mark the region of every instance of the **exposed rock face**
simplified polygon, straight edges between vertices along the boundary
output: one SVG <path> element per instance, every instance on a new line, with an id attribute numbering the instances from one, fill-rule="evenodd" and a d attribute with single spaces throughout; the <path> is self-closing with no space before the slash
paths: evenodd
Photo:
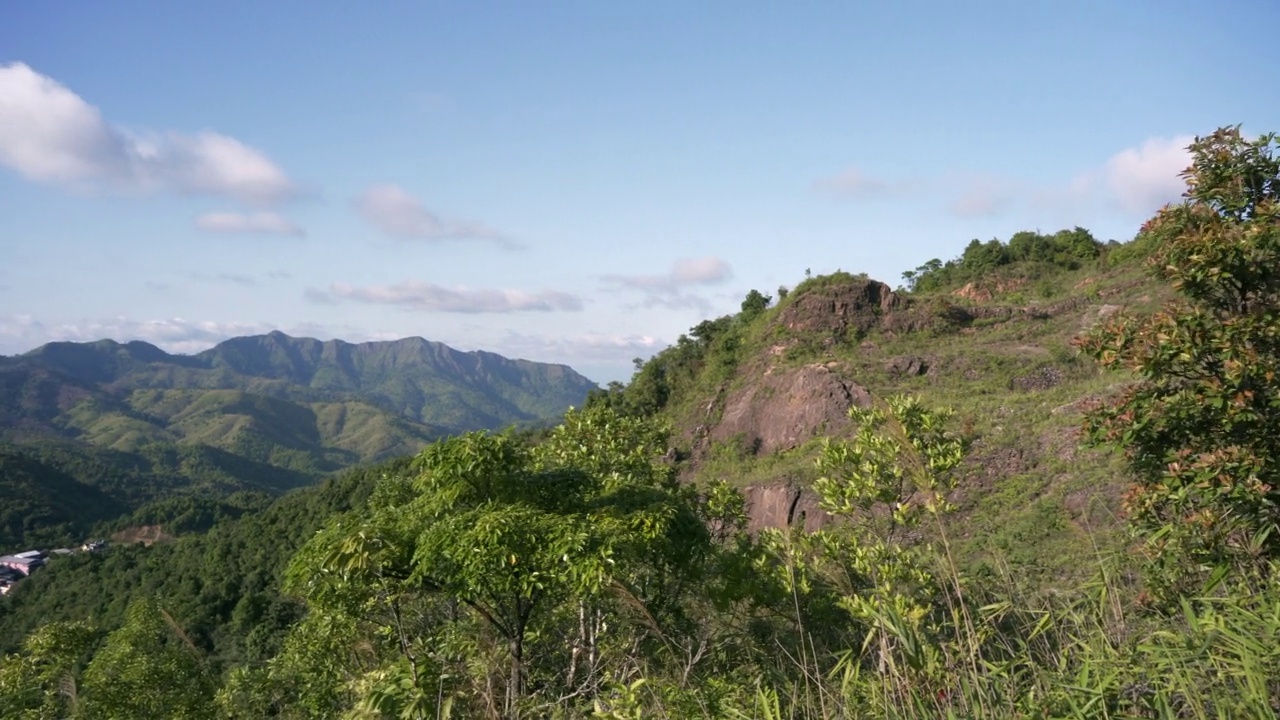
<path id="1" fill-rule="evenodd" d="M 881 316 L 904 305 L 904 301 L 885 283 L 869 279 L 859 279 L 852 282 L 805 293 L 786 308 L 777 321 L 792 332 L 823 334 L 842 338 L 850 334 L 860 336 L 879 324 Z"/>
<path id="2" fill-rule="evenodd" d="M 916 376 L 925 374 L 928 370 L 929 365 L 925 359 L 918 356 L 903 356 L 890 359 L 885 365 L 886 371 L 896 375 Z"/>
<path id="3" fill-rule="evenodd" d="M 743 488 L 748 519 L 748 531 L 754 534 L 765 528 L 801 527 L 810 533 L 827 525 L 833 520 L 827 513 L 818 507 L 818 498 L 813 492 L 795 484 L 782 482 Z"/>
<path id="4" fill-rule="evenodd" d="M 1009 280 L 981 283 L 971 282 L 952 292 L 953 296 L 962 297 L 977 302 L 988 302 L 996 295 L 1007 293 L 1022 289 L 1027 283 L 1026 279 L 1014 278 Z"/>
<path id="5" fill-rule="evenodd" d="M 721 421 L 709 432 L 712 441 L 727 442 L 740 437 L 752 452 L 769 454 L 792 448 L 821 434 L 835 434 L 849 423 L 848 410 L 852 405 L 870 405 L 871 397 L 866 389 L 852 382 L 843 380 L 827 366 L 818 364 L 789 369 L 776 370 L 733 392 L 726 398 Z"/>

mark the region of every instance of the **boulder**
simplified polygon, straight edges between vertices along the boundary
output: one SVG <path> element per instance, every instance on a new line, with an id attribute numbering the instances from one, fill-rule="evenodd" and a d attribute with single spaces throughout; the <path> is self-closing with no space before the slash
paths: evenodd
<path id="1" fill-rule="evenodd" d="M 835 435 L 849 423 L 848 412 L 853 405 L 865 406 L 871 404 L 871 397 L 867 390 L 853 382 L 844 380 L 830 368 L 820 363 L 795 368 L 777 369 L 727 394 L 720 422 L 710 429 L 709 438 L 718 442 L 742 441 L 752 452 L 768 454 L 796 447 L 819 435 Z"/>

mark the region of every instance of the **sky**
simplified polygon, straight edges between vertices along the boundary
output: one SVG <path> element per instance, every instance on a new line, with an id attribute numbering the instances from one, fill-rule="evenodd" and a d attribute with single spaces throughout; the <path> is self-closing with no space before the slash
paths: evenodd
<path id="1" fill-rule="evenodd" d="M 749 289 L 772 295 L 812 273 L 863 272 L 896 286 L 904 269 L 959 255 L 968 241 L 1082 225 L 1102 240 L 1128 241 L 1152 211 L 1180 196 L 1190 139 L 1238 123 L 1248 135 L 1279 130 L 1280 4 L 1273 0 L 1077 2 L 457 2 L 67 2 L 0 2 L 0 354 L 19 354 L 52 340 L 143 339 L 172 352 L 195 353 L 229 337 L 270 332 L 355 342 L 419 336 L 460 348 L 570 365 L 599 383 L 630 378 L 633 357 L 647 358 L 703 319 L 735 312 Z"/>

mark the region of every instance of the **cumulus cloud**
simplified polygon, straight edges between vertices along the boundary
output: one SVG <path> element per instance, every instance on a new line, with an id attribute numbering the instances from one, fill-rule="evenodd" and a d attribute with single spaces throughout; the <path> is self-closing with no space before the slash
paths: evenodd
<path id="1" fill-rule="evenodd" d="M 210 212 L 197 217 L 196 226 L 200 229 L 208 232 L 232 234 L 270 234 L 297 237 L 305 236 L 305 232 L 301 227 L 279 214 L 272 212 L 261 212 L 246 214 L 231 212 Z"/>
<path id="2" fill-rule="evenodd" d="M 0 317 L 0 351 L 11 354 L 25 351 L 48 342 L 59 341 L 87 342 L 108 338 L 122 342 L 140 340 L 154 344 L 169 352 L 180 353 L 198 352 L 231 337 L 265 333 L 275 328 L 264 323 L 244 322 L 193 321 L 178 317 L 169 319 L 137 320 L 121 317 L 48 325 L 28 315 Z"/>
<path id="3" fill-rule="evenodd" d="M 1102 172 L 1101 180 L 1113 203 L 1125 211 L 1135 214 L 1148 214 L 1168 203 L 1180 198 L 1185 188 L 1185 181 L 1178 175 L 1191 164 L 1191 156 L 1187 148 L 1194 139 L 1190 136 L 1149 139 L 1137 148 L 1126 149 L 1108 159 Z"/>
<path id="4" fill-rule="evenodd" d="M 254 205 L 271 205 L 297 196 L 298 188 L 282 169 L 260 151 L 228 136 L 208 131 L 191 134 L 168 131 L 130 132 L 107 123 L 99 110 L 61 84 L 21 63 L 0 66 L 0 162 L 32 180 L 76 187 L 100 187 L 130 191 L 164 190 L 186 195 L 207 195 L 232 198 Z"/>
<path id="5" fill-rule="evenodd" d="M 359 215 L 382 232 L 392 237 L 405 239 L 440 240 L 481 240 L 494 242 L 505 247 L 513 248 L 519 245 L 497 231 L 481 223 L 443 219 L 426 208 L 422 202 L 395 184 L 380 184 L 369 187 L 355 200 L 354 205 Z"/>
<path id="6" fill-rule="evenodd" d="M 964 217 L 993 216 L 1016 210 L 1030 210 L 1038 217 L 1053 215 L 1066 222 L 1082 222 L 1081 217 L 1107 211 L 1135 218 L 1148 216 L 1165 204 L 1179 200 L 1185 188 L 1185 181 L 1178 176 L 1190 163 L 1190 155 L 1186 148 L 1194 139 L 1189 135 L 1169 138 L 1149 138 L 1138 146 L 1119 151 L 1101 163 L 1065 181 L 1036 184 L 1022 180 L 989 176 L 974 176 L 947 183 L 957 189 L 947 207 L 952 213 Z"/>
<path id="7" fill-rule="evenodd" d="M 523 312 L 580 311 L 583 307 L 582 299 L 572 294 L 550 290 L 531 292 L 509 289 L 470 289 L 463 287 L 446 287 L 430 283 L 409 280 L 394 284 L 357 287 L 342 283 L 333 283 L 326 292 L 310 288 L 303 294 L 309 301 L 322 303 L 345 300 L 374 304 L 396 305 L 412 310 L 457 313 L 506 313 Z"/>

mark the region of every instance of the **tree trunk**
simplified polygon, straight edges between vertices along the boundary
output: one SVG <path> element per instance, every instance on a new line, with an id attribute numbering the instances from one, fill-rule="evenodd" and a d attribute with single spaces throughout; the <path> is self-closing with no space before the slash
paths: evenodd
<path id="1" fill-rule="evenodd" d="M 517 631 L 510 642 L 511 664 L 507 690 L 507 704 L 506 711 L 508 718 L 516 718 L 516 708 L 517 701 L 524 695 L 524 678 L 522 657 L 523 647 L 522 639 L 523 633 L 522 629 Z"/>

